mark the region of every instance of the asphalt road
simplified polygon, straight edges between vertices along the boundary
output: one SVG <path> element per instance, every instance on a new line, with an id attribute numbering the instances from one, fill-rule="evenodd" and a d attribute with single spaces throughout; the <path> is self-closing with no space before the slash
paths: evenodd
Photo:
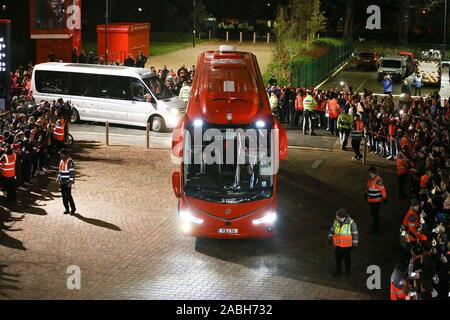
<path id="1" fill-rule="evenodd" d="M 377 94 L 383 94 L 384 91 L 382 83 L 378 81 L 377 72 L 373 70 L 360 70 L 356 68 L 356 64 L 350 62 L 345 68 L 332 77 L 320 87 L 323 90 L 327 90 L 336 88 L 343 89 L 341 82 L 345 83 L 348 86 L 353 88 L 354 92 L 363 92 L 365 88 L 370 92 Z M 422 89 L 422 95 L 427 95 L 440 90 L 440 86 L 428 86 Z M 393 92 L 394 95 L 400 95 L 402 84 L 400 83 L 394 83 Z M 409 76 L 407 79 L 411 85 L 412 84 L 413 76 Z"/>

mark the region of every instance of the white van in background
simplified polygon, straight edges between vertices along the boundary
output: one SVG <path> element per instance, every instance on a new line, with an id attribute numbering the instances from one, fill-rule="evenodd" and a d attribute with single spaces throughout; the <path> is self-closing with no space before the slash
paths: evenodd
<path id="1" fill-rule="evenodd" d="M 146 69 L 115 66 L 108 66 L 81 64 L 53 63 L 44 63 L 35 66 L 32 78 L 32 90 L 34 99 L 38 103 L 43 100 L 53 101 L 61 98 L 72 103 L 74 110 L 72 119 L 75 123 L 79 121 L 108 122 L 117 124 L 146 127 L 149 122 L 153 131 L 158 132 L 175 128 L 183 116 L 186 110 L 186 103 L 174 96 L 157 76 L 153 75 Z"/>

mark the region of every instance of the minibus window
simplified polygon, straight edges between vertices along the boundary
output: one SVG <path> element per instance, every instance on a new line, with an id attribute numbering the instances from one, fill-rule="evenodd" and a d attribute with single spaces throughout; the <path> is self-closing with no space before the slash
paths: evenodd
<path id="1" fill-rule="evenodd" d="M 150 94 L 150 93 L 147 89 L 140 81 L 135 79 L 131 79 L 131 87 L 132 93 L 134 100 L 139 101 L 146 101 L 146 95 Z"/>
<path id="2" fill-rule="evenodd" d="M 37 91 L 41 93 L 56 94 L 67 94 L 69 90 L 70 77 L 69 73 L 62 72 L 48 71 L 36 71 L 35 76 L 35 83 Z"/>
<path id="3" fill-rule="evenodd" d="M 102 98 L 124 100 L 129 100 L 131 97 L 129 77 L 105 76 L 101 75 L 99 83 L 99 97 Z"/>
<path id="4" fill-rule="evenodd" d="M 93 97 L 98 97 L 98 86 L 99 76 L 94 74 L 72 73 L 71 76 L 71 82 L 70 95 L 78 96 Z"/>

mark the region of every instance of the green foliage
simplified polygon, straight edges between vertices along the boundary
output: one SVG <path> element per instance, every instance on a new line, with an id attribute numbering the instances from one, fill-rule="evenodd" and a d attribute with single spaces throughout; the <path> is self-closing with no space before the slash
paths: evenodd
<path id="1" fill-rule="evenodd" d="M 317 46 L 336 47 L 342 46 L 345 42 L 341 39 L 333 38 L 322 38 L 320 39 L 314 40 L 313 44 Z"/>

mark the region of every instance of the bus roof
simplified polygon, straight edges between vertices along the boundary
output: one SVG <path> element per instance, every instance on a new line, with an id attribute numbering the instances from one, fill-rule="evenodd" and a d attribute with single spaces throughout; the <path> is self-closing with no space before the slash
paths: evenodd
<path id="1" fill-rule="evenodd" d="M 138 68 L 119 66 L 111 66 L 86 64 L 66 63 L 49 62 L 50 63 L 39 64 L 35 66 L 34 70 L 41 71 L 53 71 L 66 72 L 83 73 L 94 74 L 107 75 L 126 76 L 142 78 L 148 77 L 152 74 L 148 69 L 142 68 Z"/>
<path id="2" fill-rule="evenodd" d="M 236 51 L 233 46 L 221 46 L 218 51 L 207 51 L 202 53 L 199 58 L 192 89 L 193 97 L 189 102 L 187 115 L 190 119 L 201 118 L 212 124 L 248 124 L 257 119 L 272 116 L 265 88 L 256 58 L 252 53 Z"/>

